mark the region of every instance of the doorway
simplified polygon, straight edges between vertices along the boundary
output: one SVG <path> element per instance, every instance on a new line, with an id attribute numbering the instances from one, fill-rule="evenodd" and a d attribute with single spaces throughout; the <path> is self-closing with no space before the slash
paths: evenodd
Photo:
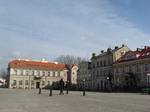
<path id="1" fill-rule="evenodd" d="M 36 88 L 39 88 L 40 86 L 40 82 L 36 82 Z"/>

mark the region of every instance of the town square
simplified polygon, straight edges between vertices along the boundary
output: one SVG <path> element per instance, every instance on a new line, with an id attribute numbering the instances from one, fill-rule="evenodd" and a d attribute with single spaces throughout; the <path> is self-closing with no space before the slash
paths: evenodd
<path id="1" fill-rule="evenodd" d="M 0 0 L 0 112 L 150 112 L 150 29 L 150 12 L 150 0 Z"/>
<path id="2" fill-rule="evenodd" d="M 0 89 L 0 112 L 149 112 L 150 108 L 149 104 L 150 100 L 150 99 L 149 95 L 144 95 L 140 93 L 102 93 L 86 92 L 86 96 L 82 96 L 82 92 L 76 91 L 70 91 L 69 94 L 59 95 L 59 91 L 55 91 L 53 92 L 53 96 L 49 96 L 49 91 L 47 90 L 42 90 L 42 92 L 39 96 L 38 91 L 39 90 L 26 90 L 4 89 Z"/>

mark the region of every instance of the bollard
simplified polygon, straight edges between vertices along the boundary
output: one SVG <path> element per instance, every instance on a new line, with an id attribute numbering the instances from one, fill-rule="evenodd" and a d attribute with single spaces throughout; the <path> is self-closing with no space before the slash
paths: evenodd
<path id="1" fill-rule="evenodd" d="M 83 96 L 85 96 L 85 78 L 83 81 Z"/>
<path id="2" fill-rule="evenodd" d="M 66 94 L 68 94 L 68 87 L 66 90 Z"/>
<path id="3" fill-rule="evenodd" d="M 52 96 L 52 86 L 50 86 L 50 92 L 49 96 Z"/>
<path id="4" fill-rule="evenodd" d="M 41 94 L 41 88 L 39 88 L 39 94 Z"/>
<path id="5" fill-rule="evenodd" d="M 85 96 L 85 88 L 83 91 L 83 96 Z"/>
<path id="6" fill-rule="evenodd" d="M 69 92 L 69 81 L 67 81 L 66 84 L 66 94 L 70 93 Z"/>

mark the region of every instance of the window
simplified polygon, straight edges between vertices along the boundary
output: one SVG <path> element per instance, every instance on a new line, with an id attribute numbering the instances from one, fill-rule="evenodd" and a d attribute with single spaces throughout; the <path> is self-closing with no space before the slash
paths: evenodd
<path id="1" fill-rule="evenodd" d="M 118 68 L 116 68 L 116 73 L 118 73 Z"/>
<path id="2" fill-rule="evenodd" d="M 15 80 L 13 80 L 13 85 L 17 85 L 17 81 Z"/>
<path id="3" fill-rule="evenodd" d="M 42 81 L 42 85 L 45 85 L 45 81 Z"/>
<path id="4" fill-rule="evenodd" d="M 95 64 L 93 62 L 93 68 L 95 68 Z"/>
<path id="5" fill-rule="evenodd" d="M 18 70 L 14 69 L 14 74 L 17 75 L 17 71 Z"/>
<path id="6" fill-rule="evenodd" d="M 50 85 L 50 81 L 48 81 L 48 85 Z"/>
<path id="7" fill-rule="evenodd" d="M 25 85 L 28 85 L 28 80 L 25 80 Z"/>
<path id="8" fill-rule="evenodd" d="M 45 76 L 45 71 L 43 71 L 43 76 Z"/>
<path id="9" fill-rule="evenodd" d="M 144 67 L 144 71 L 149 71 L 149 64 L 145 64 Z"/>
<path id="10" fill-rule="evenodd" d="M 97 71 L 97 78 L 99 74 L 99 71 Z"/>
<path id="11" fill-rule="evenodd" d="M 32 80 L 31 83 L 31 85 L 34 85 L 34 80 Z"/>
<path id="12" fill-rule="evenodd" d="M 123 66 L 122 70 L 123 74 L 125 72 L 125 68 Z"/>
<path id="13" fill-rule="evenodd" d="M 37 75 L 40 76 L 40 71 L 37 71 Z"/>
<path id="14" fill-rule="evenodd" d="M 104 66 L 106 66 L 106 61 L 104 60 L 103 64 L 104 62 Z"/>
<path id="15" fill-rule="evenodd" d="M 99 62 L 97 62 L 97 67 L 99 67 Z"/>
<path id="16" fill-rule="evenodd" d="M 22 80 L 20 80 L 19 83 L 19 85 L 22 85 Z"/>
<path id="17" fill-rule="evenodd" d="M 136 71 L 139 72 L 140 72 L 140 65 L 136 65 Z"/>
<path id="18" fill-rule="evenodd" d="M 52 75 L 51 74 L 51 72 L 48 72 L 48 76 Z"/>
<path id="19" fill-rule="evenodd" d="M 76 72 L 73 72 L 73 76 L 75 73 Z"/>
<path id="20" fill-rule="evenodd" d="M 26 75 L 29 75 L 29 71 L 27 69 L 26 71 Z"/>
<path id="21" fill-rule="evenodd" d="M 34 71 L 32 71 L 32 75 L 34 75 Z"/>
<path id="22" fill-rule="evenodd" d="M 60 72 L 58 72 L 58 77 L 60 77 Z"/>
<path id="23" fill-rule="evenodd" d="M 132 72 L 132 66 L 130 64 L 129 68 L 129 72 Z"/>
<path id="24" fill-rule="evenodd" d="M 55 72 L 53 72 L 53 77 L 55 77 Z"/>

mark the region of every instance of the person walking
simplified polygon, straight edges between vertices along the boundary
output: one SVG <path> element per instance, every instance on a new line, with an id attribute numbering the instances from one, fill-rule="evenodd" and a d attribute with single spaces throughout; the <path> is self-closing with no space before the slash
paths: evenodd
<path id="1" fill-rule="evenodd" d="M 64 84 L 64 82 L 62 78 L 59 82 L 60 90 L 60 95 L 63 94 Z"/>

